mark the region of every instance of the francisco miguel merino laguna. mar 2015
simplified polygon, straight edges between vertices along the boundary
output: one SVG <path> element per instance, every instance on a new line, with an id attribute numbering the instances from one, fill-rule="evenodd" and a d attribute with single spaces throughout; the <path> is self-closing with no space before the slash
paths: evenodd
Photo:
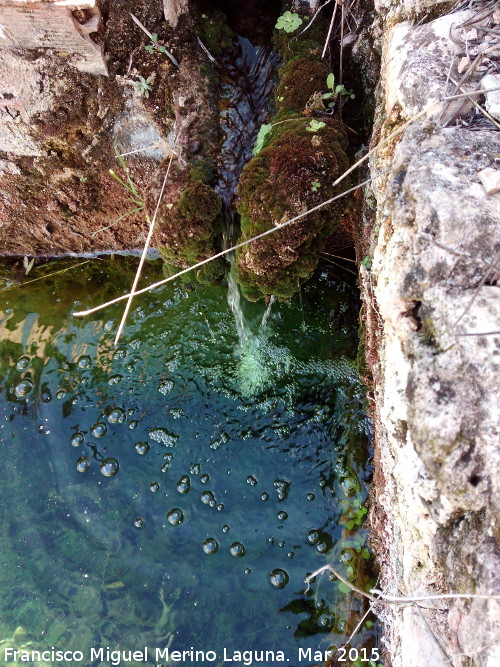
<path id="1" fill-rule="evenodd" d="M 90 648 L 90 655 L 86 655 L 81 651 L 67 651 L 59 650 L 54 647 L 43 650 L 30 650 L 7 647 L 3 649 L 4 655 L 0 657 L 6 662 L 19 662 L 23 663 L 36 662 L 91 662 L 98 661 L 110 664 L 117 667 L 124 662 L 146 662 L 152 658 L 157 662 L 163 661 L 190 664 L 197 662 L 204 664 L 219 661 L 230 663 L 239 663 L 248 666 L 259 663 L 268 665 L 270 661 L 288 663 L 292 660 L 280 650 L 236 650 L 224 648 L 222 655 L 210 650 L 197 650 L 193 648 L 180 650 L 173 650 L 168 647 L 150 649 L 146 647 L 140 650 L 118 650 L 108 647 Z M 299 648 L 294 660 L 301 661 L 325 661 L 332 657 L 332 651 L 323 651 Z"/>

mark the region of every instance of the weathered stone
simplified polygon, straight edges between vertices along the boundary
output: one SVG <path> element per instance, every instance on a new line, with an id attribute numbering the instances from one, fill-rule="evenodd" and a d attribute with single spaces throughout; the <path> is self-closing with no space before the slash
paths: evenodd
<path id="1" fill-rule="evenodd" d="M 500 75 L 496 74 L 489 74 L 481 79 L 481 89 L 487 91 L 492 91 L 485 94 L 486 101 L 485 106 L 490 115 L 499 120 L 500 120 Z"/>
<path id="2" fill-rule="evenodd" d="M 57 3 L 40 0 L 32 0 L 28 2 L 21 0 L 0 0 L 0 46 L 10 49 L 32 49 L 47 48 L 67 53 L 75 67 L 81 71 L 99 75 L 107 75 L 107 69 L 101 48 L 88 36 L 93 32 L 97 32 L 100 21 L 100 14 L 95 0 L 84 0 Z M 88 14 L 86 23 L 81 24 L 73 17 L 72 10 L 85 10 Z"/>
<path id="3" fill-rule="evenodd" d="M 188 11 L 188 0 L 163 0 L 164 11 L 165 19 L 174 29 L 176 26 L 180 16 Z"/>
<path id="4" fill-rule="evenodd" d="M 465 110 L 437 104 L 433 113 L 414 122 L 395 139 L 381 147 L 371 163 L 376 203 L 372 271 L 361 270 L 361 281 L 367 312 L 373 313 L 369 329 L 378 349 L 367 351 L 374 377 L 376 450 L 374 537 L 382 569 L 382 587 L 396 595 L 498 592 L 500 489 L 500 413 L 493 387 L 499 382 L 500 298 L 492 263 L 500 248 L 500 219 L 499 194 L 486 195 L 480 175 L 497 169 L 495 157 L 500 151 L 500 137 L 494 130 L 445 126 L 446 120 Z M 458 667 L 493 665 L 498 658 L 498 601 L 478 600 L 431 601 L 425 608 L 401 610 L 392 607 L 383 611 L 386 644 L 392 665 L 399 667 L 452 664 Z M 452 63 L 450 78 L 459 79 L 455 70 L 463 50 L 449 39 L 449 29 L 472 14 L 460 11 L 416 28 L 408 23 L 384 28 L 381 93 L 375 127 L 378 142 L 441 96 Z M 478 87 L 480 74 L 474 74 L 471 85 Z M 487 271 L 490 279 L 480 286 Z"/>
<path id="5" fill-rule="evenodd" d="M 490 168 L 487 168 L 478 173 L 479 178 L 484 187 L 487 194 L 492 194 L 500 192 L 500 171 Z"/>

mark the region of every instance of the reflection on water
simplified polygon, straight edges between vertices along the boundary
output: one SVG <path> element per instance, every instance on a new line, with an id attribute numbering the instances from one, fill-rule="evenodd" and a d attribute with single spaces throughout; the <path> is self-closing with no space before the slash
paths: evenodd
<path id="1" fill-rule="evenodd" d="M 20 288 L 1 293 L 1 497 L 0 640 L 9 638 L 10 645 L 46 646 L 88 652 L 92 646 L 134 651 L 146 646 L 214 650 L 283 650 L 297 666 L 297 647 L 319 649 L 343 642 L 363 606 L 326 577 L 305 594 L 304 576 L 329 561 L 362 586 L 367 584 L 365 532 L 361 527 L 366 495 L 368 425 L 362 409 L 362 390 L 351 360 L 355 356 L 357 318 L 347 288 L 330 284 L 326 275 L 317 286 L 303 288 L 302 303 L 274 304 L 266 327 L 260 328 L 265 306 L 247 303 L 246 319 L 254 329 L 246 348 L 241 349 L 224 287 L 190 289 L 182 283 L 138 299 L 119 348 L 112 347 L 120 307 L 81 321 L 70 316 L 78 303 L 100 302 L 132 281 L 126 262 L 105 260 Z M 151 263 L 149 279 L 159 269 Z"/>

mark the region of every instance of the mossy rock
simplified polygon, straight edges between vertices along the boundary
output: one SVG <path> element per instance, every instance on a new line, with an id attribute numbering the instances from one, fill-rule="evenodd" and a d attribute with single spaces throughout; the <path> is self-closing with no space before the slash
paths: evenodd
<path id="1" fill-rule="evenodd" d="M 309 99 L 316 93 L 326 91 L 326 82 L 330 71 L 327 65 L 324 61 L 311 59 L 311 57 L 299 57 L 288 62 L 282 73 L 276 96 L 278 111 L 292 111 L 301 112 L 305 107 Z"/>
<path id="2" fill-rule="evenodd" d="M 227 19 L 224 13 L 218 10 L 205 15 L 207 18 L 201 18 L 201 38 L 211 55 L 216 58 L 233 51 L 235 47 L 235 34 L 227 24 Z"/>
<path id="3" fill-rule="evenodd" d="M 173 275 L 183 268 L 187 268 L 211 256 L 216 253 L 216 240 L 222 230 L 222 201 L 213 188 L 203 183 L 189 180 L 185 171 L 173 175 L 168 191 L 164 193 L 157 217 L 157 228 L 155 234 L 154 243 L 167 265 L 167 275 Z M 212 267 L 208 270 L 199 272 L 200 282 L 212 284 L 215 280 L 209 277 L 221 272 Z M 152 211 L 157 194 L 152 189 L 149 194 L 149 207 Z M 194 271 L 187 275 L 187 282 L 193 282 L 198 274 Z"/>
<path id="4" fill-rule="evenodd" d="M 248 163 L 243 172 L 238 192 L 237 208 L 240 214 L 243 239 L 249 239 L 329 199 L 348 187 L 347 181 L 335 188 L 331 185 L 350 165 L 344 150 L 346 146 L 346 135 L 341 122 L 330 118 L 321 119 L 319 129 L 311 132 L 311 119 L 298 117 L 274 127 L 264 149 Z M 237 278 L 244 294 L 251 301 L 273 294 L 282 299 L 286 299 L 293 295 L 304 281 L 310 278 L 316 267 L 326 239 L 338 224 L 346 203 L 344 199 L 320 210 L 293 224 L 243 248 L 237 253 Z"/>

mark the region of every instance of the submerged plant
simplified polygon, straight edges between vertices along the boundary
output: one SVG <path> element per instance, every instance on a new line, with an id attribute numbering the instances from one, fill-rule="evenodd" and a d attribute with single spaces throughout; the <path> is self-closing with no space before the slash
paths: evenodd
<path id="1" fill-rule="evenodd" d="M 287 33 L 291 33 L 298 29 L 302 24 L 303 20 L 298 14 L 286 11 L 283 15 L 278 18 L 275 28 L 279 30 L 283 30 Z"/>

